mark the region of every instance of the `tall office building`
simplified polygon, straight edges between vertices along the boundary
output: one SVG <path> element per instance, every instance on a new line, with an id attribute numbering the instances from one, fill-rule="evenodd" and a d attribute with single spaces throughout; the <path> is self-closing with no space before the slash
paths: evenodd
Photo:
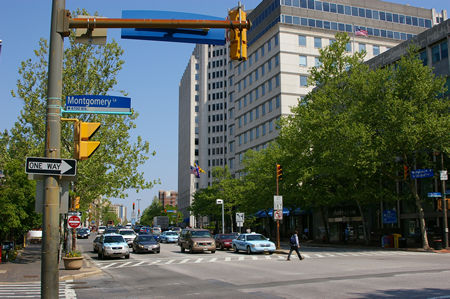
<path id="1" fill-rule="evenodd" d="M 368 1 L 346 0 L 321 1 L 307 0 L 263 0 L 256 8 L 250 11 L 247 17 L 252 21 L 252 27 L 248 33 L 248 60 L 243 62 L 229 60 L 226 46 L 215 46 L 197 45 L 180 82 L 179 97 L 179 162 L 178 171 L 179 207 L 185 216 L 185 222 L 196 226 L 195 220 L 186 209 L 192 202 L 192 194 L 198 189 L 207 187 L 212 181 L 211 172 L 213 167 L 227 165 L 236 177 L 240 176 L 241 163 L 244 153 L 250 149 L 258 150 L 265 147 L 277 137 L 276 121 L 283 115 L 289 114 L 293 106 L 312 89 L 306 86 L 310 68 L 319 65 L 319 50 L 332 43 L 337 32 L 347 32 L 352 39 L 346 47 L 349 54 L 358 51 L 367 51 L 366 60 L 371 58 L 447 19 L 447 12 L 421 8 L 375 0 Z M 190 165 L 198 164 L 206 172 L 198 178 L 190 173 Z"/>

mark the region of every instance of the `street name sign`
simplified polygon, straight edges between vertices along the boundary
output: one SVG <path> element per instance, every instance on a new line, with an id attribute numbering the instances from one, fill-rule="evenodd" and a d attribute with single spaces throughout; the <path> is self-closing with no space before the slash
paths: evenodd
<path id="1" fill-rule="evenodd" d="M 386 224 L 390 224 L 397 223 L 397 212 L 394 210 L 383 210 L 383 223 Z"/>
<path id="2" fill-rule="evenodd" d="M 131 113 L 131 98 L 118 96 L 94 95 L 72 95 L 66 97 L 65 112 L 87 112 L 85 113 L 94 112 L 123 113 Z"/>
<path id="3" fill-rule="evenodd" d="M 81 222 L 80 217 L 79 217 L 75 215 L 68 217 L 68 223 L 69 227 L 74 228 L 78 228 L 80 226 Z"/>
<path id="4" fill-rule="evenodd" d="M 427 195 L 428 197 L 433 198 L 433 197 L 438 198 L 442 197 L 442 194 L 439 192 L 429 192 Z"/>
<path id="5" fill-rule="evenodd" d="M 51 175 L 76 176 L 76 160 L 72 159 L 45 158 L 37 157 L 27 157 L 26 162 L 26 173 L 32 174 Z"/>
<path id="6" fill-rule="evenodd" d="M 412 179 L 429 178 L 434 176 L 434 172 L 433 169 L 417 169 L 411 171 L 411 177 Z"/>

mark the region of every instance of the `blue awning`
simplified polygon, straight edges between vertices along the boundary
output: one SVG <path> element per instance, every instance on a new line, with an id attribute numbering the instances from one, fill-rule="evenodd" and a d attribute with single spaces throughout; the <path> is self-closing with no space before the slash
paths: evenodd
<path id="1" fill-rule="evenodd" d="M 297 208 L 292 211 L 287 208 L 283 208 L 283 216 L 295 216 L 309 214 L 310 212 L 311 211 L 303 210 L 301 208 Z M 255 213 L 255 217 L 258 218 L 274 217 L 273 216 L 273 209 L 269 209 L 267 212 L 267 214 L 265 210 L 261 210 Z M 269 216 L 266 215 L 268 214 Z"/>

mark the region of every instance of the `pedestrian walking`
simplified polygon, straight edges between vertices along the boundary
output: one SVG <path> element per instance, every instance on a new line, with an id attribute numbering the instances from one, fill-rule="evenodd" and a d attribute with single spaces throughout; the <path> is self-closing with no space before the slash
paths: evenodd
<path id="1" fill-rule="evenodd" d="M 296 252 L 300 260 L 302 260 L 304 259 L 301 255 L 299 251 L 299 246 L 300 248 L 298 236 L 298 231 L 295 231 L 291 237 L 290 240 L 290 250 L 287 259 L 288 262 L 290 259 L 291 254 L 294 250 Z"/>

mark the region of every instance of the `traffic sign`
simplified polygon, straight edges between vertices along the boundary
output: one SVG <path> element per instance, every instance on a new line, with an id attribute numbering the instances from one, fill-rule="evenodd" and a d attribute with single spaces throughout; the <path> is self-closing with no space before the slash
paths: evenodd
<path id="1" fill-rule="evenodd" d="M 242 222 L 243 224 L 244 220 L 244 213 L 236 213 L 236 221 L 237 223 Z"/>
<path id="2" fill-rule="evenodd" d="M 283 218 L 283 210 L 275 210 L 274 213 L 274 220 L 282 220 Z"/>
<path id="3" fill-rule="evenodd" d="M 449 179 L 448 178 L 447 171 L 445 170 L 441 170 L 440 173 L 440 179 L 441 181 L 445 181 Z"/>
<path id="4" fill-rule="evenodd" d="M 390 224 L 397 223 L 397 212 L 394 210 L 383 210 L 383 223 L 386 224 Z"/>
<path id="5" fill-rule="evenodd" d="M 426 195 L 431 198 L 431 197 L 435 197 L 439 198 L 443 196 L 442 195 L 440 192 L 430 192 Z"/>
<path id="6" fill-rule="evenodd" d="M 49 158 L 31 157 L 27 157 L 26 162 L 26 173 L 33 174 L 51 175 L 76 176 L 76 160 L 70 159 L 59 159 Z"/>
<path id="7" fill-rule="evenodd" d="M 78 228 L 80 226 L 81 222 L 80 218 L 78 216 L 74 215 L 68 218 L 68 223 L 69 227 L 74 228 Z"/>
<path id="8" fill-rule="evenodd" d="M 83 112 L 88 113 L 98 111 L 106 112 L 111 113 L 131 113 L 131 98 L 125 97 L 116 96 L 94 95 L 74 95 L 68 96 L 66 98 L 65 112 Z"/>
<path id="9" fill-rule="evenodd" d="M 417 169 L 411 171 L 411 178 L 414 179 L 426 178 L 433 177 L 434 175 L 433 169 Z"/>
<path id="10" fill-rule="evenodd" d="M 283 210 L 283 201 L 282 196 L 275 195 L 274 198 L 274 210 Z"/>

